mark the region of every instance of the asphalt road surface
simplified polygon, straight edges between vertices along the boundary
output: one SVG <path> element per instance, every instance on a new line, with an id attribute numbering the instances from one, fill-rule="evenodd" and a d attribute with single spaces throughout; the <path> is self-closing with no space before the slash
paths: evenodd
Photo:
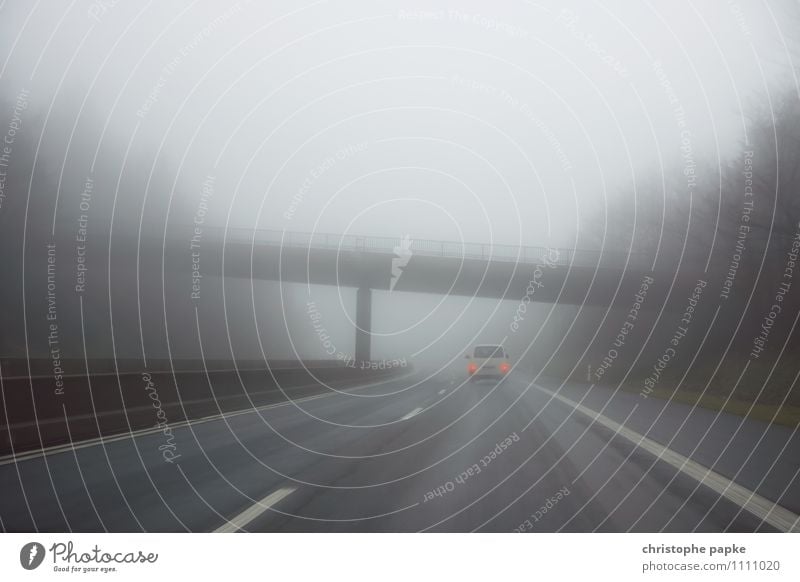
<path id="1" fill-rule="evenodd" d="M 3 460 L 0 466 L 0 525 L 4 531 L 733 531 L 769 531 L 797 529 L 800 510 L 800 437 L 795 430 L 716 412 L 598 388 L 531 379 L 516 373 L 500 382 L 465 383 L 462 377 L 445 371 L 431 377 L 417 372 L 373 385 L 176 426 L 170 435 L 153 431 Z"/>

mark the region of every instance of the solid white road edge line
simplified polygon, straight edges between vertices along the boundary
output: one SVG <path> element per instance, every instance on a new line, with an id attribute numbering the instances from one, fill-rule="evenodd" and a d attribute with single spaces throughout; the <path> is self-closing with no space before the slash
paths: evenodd
<path id="1" fill-rule="evenodd" d="M 296 490 L 292 487 L 285 487 L 275 491 L 218 528 L 214 530 L 214 533 L 232 533 L 240 530 L 274 505 Z"/>
<path id="2" fill-rule="evenodd" d="M 642 435 L 579 403 L 538 385 L 534 384 L 537 389 L 559 400 L 621 436 L 665 462 L 676 468 L 687 476 L 718 493 L 741 508 L 783 532 L 800 532 L 800 516 L 781 506 L 736 483 L 720 474 Z"/>
<path id="3" fill-rule="evenodd" d="M 56 445 L 37 450 L 32 450 L 0 457 L 0 466 L 46 456 L 64 453 L 84 448 L 107 444 L 119 441 L 162 432 L 162 428 L 155 427 L 135 430 L 106 437 L 98 437 L 81 441 Z M 342 390 L 338 390 L 287 401 L 264 405 L 257 407 L 214 414 L 196 419 L 180 421 L 169 425 L 172 430 L 176 429 L 217 420 L 230 418 L 242 415 L 291 405 L 332 396 L 336 394 L 349 393 L 376 386 L 411 375 L 412 371 L 408 373 L 387 379 Z"/>

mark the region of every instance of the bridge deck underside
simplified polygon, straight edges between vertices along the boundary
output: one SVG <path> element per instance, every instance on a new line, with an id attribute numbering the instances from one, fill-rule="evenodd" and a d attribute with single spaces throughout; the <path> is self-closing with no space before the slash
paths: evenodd
<path id="1" fill-rule="evenodd" d="M 423 256 L 412 256 L 395 279 L 393 291 L 519 300 L 527 294 L 532 301 L 554 303 L 608 305 L 617 291 L 626 293 L 641 283 L 644 272 L 611 267 L 588 267 L 552 266 L 502 261 L 491 261 Z M 392 261 L 397 257 L 387 253 L 288 248 L 267 246 L 253 249 L 246 245 L 227 245 L 224 276 L 370 289 L 389 290 L 392 284 Z"/>

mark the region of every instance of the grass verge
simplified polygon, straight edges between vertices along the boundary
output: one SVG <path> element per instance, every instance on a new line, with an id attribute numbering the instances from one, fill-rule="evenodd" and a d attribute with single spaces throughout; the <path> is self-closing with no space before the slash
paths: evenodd
<path id="1" fill-rule="evenodd" d="M 702 396 L 695 392 L 680 391 L 673 395 L 672 390 L 661 388 L 656 388 L 648 395 L 666 400 L 670 400 L 718 411 L 721 410 L 725 412 L 763 421 L 776 423 L 794 428 L 800 423 L 800 407 L 787 405 L 781 406 L 770 404 L 753 403 L 742 400 L 736 400 L 732 398 L 726 402 L 726 397 L 708 394 Z M 638 386 L 626 386 L 622 389 L 631 392 L 639 392 L 642 387 Z"/>

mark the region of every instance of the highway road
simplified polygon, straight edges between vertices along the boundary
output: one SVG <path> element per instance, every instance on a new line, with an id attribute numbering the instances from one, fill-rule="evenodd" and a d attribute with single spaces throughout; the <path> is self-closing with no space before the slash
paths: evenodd
<path id="1" fill-rule="evenodd" d="M 800 434 L 789 428 L 631 394 L 615 394 L 608 389 L 529 378 L 516 372 L 499 383 L 466 383 L 459 374 L 445 371 L 430 376 L 420 371 L 372 385 L 174 426 L 171 435 L 153 431 L 3 460 L 0 466 L 0 524 L 5 531 L 570 531 L 784 531 L 800 528 Z"/>

